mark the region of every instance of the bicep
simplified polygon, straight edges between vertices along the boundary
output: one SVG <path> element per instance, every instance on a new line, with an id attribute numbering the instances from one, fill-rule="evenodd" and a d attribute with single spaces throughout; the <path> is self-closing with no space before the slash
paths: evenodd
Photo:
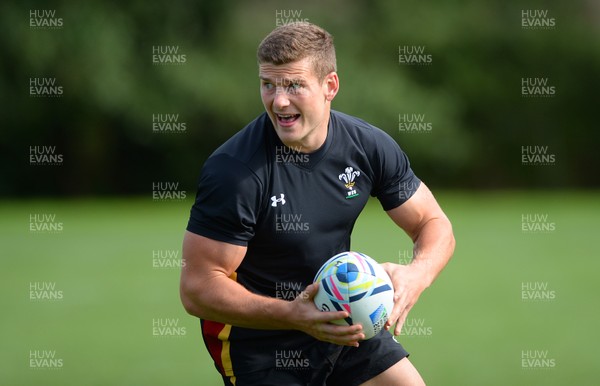
<path id="1" fill-rule="evenodd" d="M 447 219 L 445 215 L 427 186 L 422 182 L 414 195 L 403 204 L 393 209 L 387 211 L 387 213 L 396 224 L 400 227 L 415 241 L 418 236 L 420 231 L 424 225 L 432 219 L 441 218 Z"/>
<path id="2" fill-rule="evenodd" d="M 221 276 L 230 277 L 239 266 L 244 258 L 246 251 L 246 247 L 215 240 L 187 231 L 184 236 L 182 256 L 184 260 L 181 279 L 183 284 L 188 281 L 196 282 L 201 281 L 207 281 L 217 276 Z"/>
<path id="3" fill-rule="evenodd" d="M 186 231 L 183 242 L 183 260 L 180 283 L 180 296 L 184 307 L 188 313 L 203 318 L 215 316 L 212 312 L 215 302 L 215 289 L 223 288 L 223 283 L 227 283 L 232 275 L 242 262 L 246 252 L 246 247 L 215 240 Z"/>

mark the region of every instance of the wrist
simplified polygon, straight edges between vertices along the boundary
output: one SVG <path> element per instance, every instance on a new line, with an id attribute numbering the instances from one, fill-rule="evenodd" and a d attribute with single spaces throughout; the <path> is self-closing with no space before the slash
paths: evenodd
<path id="1" fill-rule="evenodd" d="M 431 265 L 428 259 L 420 257 L 422 258 L 413 259 L 409 266 L 420 278 L 420 282 L 424 284 L 424 288 L 428 288 L 432 283 L 434 279 L 434 275 L 432 272 Z"/>
<path id="2" fill-rule="evenodd" d="M 270 311 L 268 314 L 270 319 L 275 323 L 279 329 L 298 329 L 295 322 L 294 313 L 293 302 L 280 299 L 274 299 L 273 303 L 271 304 Z"/>

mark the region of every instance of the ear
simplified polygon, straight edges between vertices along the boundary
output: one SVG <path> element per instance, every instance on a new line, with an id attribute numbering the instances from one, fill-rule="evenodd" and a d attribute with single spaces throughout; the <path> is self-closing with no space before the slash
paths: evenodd
<path id="1" fill-rule="evenodd" d="M 338 76 L 336 72 L 331 72 L 324 78 L 323 82 L 323 86 L 325 93 L 325 97 L 327 101 L 331 102 L 334 98 L 339 90 L 339 80 Z"/>

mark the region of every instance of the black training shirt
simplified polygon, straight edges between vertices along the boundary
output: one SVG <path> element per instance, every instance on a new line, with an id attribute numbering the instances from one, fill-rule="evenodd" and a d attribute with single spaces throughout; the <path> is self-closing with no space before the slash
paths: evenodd
<path id="1" fill-rule="evenodd" d="M 298 292 L 311 283 L 320 266 L 333 255 L 350 249 L 350 236 L 356 220 L 371 195 L 378 198 L 384 210 L 390 210 L 402 204 L 414 194 L 420 182 L 411 169 L 406 155 L 388 134 L 362 120 L 336 111 L 331 111 L 326 142 L 315 152 L 306 155 L 302 150 L 286 147 L 279 139 L 267 114 L 262 114 L 221 146 L 208 158 L 201 171 L 195 203 L 192 208 L 187 230 L 212 239 L 247 247 L 247 253 L 236 272 L 236 280 L 250 291 L 263 295 L 292 300 Z M 231 340 L 231 355 L 250 356 L 243 340 L 262 339 L 282 332 L 232 327 L 227 339 Z M 204 324 L 215 322 L 203 321 L 204 336 L 208 347 L 221 330 L 212 325 L 208 329 Z M 240 357 L 238 369 L 243 371 L 254 360 Z"/>

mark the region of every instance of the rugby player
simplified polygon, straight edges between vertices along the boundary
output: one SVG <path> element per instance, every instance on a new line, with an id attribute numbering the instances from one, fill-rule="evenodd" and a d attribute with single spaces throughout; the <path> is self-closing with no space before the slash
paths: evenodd
<path id="1" fill-rule="evenodd" d="M 455 249 L 451 224 L 426 185 L 413 173 L 406 155 L 387 133 L 362 120 L 331 109 L 331 104 L 340 88 L 332 35 L 312 23 L 294 23 L 277 27 L 260 43 L 257 54 L 261 96 L 265 111 L 216 150 L 207 160 L 201 170 L 195 202 L 192 208 L 183 243 L 183 264 L 180 289 L 182 302 L 187 312 L 200 318 L 203 340 L 225 385 L 245 386 L 250 385 L 423 385 L 424 381 L 392 334 L 398 335 L 410 309 L 447 263 Z M 395 287 L 394 308 L 384 329 L 372 339 L 364 340 L 361 325 L 340 326 L 329 322 L 349 316 L 346 312 L 320 312 L 312 300 L 318 288 L 312 281 L 317 270 L 331 256 L 350 249 L 350 237 L 356 220 L 366 204 L 369 196 L 377 197 L 384 211 L 414 242 L 412 263 L 405 265 L 382 263 Z M 285 288 L 297 288 L 298 296 L 287 297 Z"/>

